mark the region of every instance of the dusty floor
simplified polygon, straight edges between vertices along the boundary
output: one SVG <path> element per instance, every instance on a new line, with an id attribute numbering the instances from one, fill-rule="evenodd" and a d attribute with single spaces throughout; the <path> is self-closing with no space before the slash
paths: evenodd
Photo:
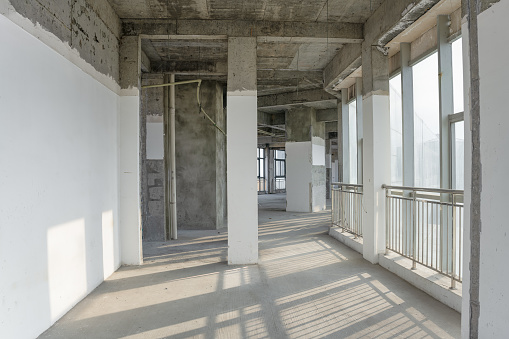
<path id="1" fill-rule="evenodd" d="M 138 267 L 122 267 L 45 333 L 40 338 L 317 338 L 424 338 L 460 338 L 460 315 L 377 265 L 371 265 L 358 254 L 326 235 L 330 219 L 330 211 L 308 214 L 284 212 L 285 195 L 259 196 L 259 208 L 260 264 L 251 266 L 230 266 L 226 265 L 227 245 L 227 232 L 223 231 L 181 231 L 179 241 L 144 244 L 145 265 Z"/>

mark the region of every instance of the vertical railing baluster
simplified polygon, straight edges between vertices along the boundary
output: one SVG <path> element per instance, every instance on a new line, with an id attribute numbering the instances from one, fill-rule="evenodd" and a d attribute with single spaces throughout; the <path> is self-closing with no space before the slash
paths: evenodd
<path id="1" fill-rule="evenodd" d="M 417 220 L 416 216 L 417 208 L 417 192 L 413 190 L 412 201 L 413 208 L 412 211 L 412 227 L 414 235 L 413 239 L 413 243 L 411 248 L 413 253 L 412 268 L 413 270 L 417 269 L 417 254 L 416 250 L 417 246 L 417 238 L 416 240 L 417 233 L 416 224 L 417 226 L 416 220 Z"/>

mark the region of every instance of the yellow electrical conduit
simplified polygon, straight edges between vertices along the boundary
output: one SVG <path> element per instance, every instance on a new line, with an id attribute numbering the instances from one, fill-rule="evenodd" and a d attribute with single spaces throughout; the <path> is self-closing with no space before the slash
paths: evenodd
<path id="1" fill-rule="evenodd" d="M 226 136 L 226 134 L 213 120 L 203 109 L 200 100 L 200 91 L 202 80 L 200 79 L 196 79 L 198 80 L 192 80 L 176 82 L 163 84 L 153 85 L 142 86 L 141 89 L 154 88 L 163 87 L 174 86 L 193 83 L 198 83 L 197 90 L 197 101 L 199 106 L 200 112 L 204 114 L 204 115 L 222 134 Z"/>

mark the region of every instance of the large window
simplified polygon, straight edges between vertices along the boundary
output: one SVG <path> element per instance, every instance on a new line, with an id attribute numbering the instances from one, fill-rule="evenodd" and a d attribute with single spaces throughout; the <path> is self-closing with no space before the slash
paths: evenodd
<path id="1" fill-rule="evenodd" d="M 451 147 L 452 171 L 452 189 L 463 190 L 464 188 L 464 121 L 460 121 L 455 123 L 451 124 L 451 137 L 452 143 Z"/>
<path id="2" fill-rule="evenodd" d="M 452 139 L 451 152 L 452 178 L 452 188 L 462 190 L 464 189 L 464 121 L 459 121 L 451 124 L 451 141 Z M 463 71 L 462 37 L 452 43 L 453 82 L 454 113 L 460 113 L 464 111 L 464 94 Z"/>
<path id="3" fill-rule="evenodd" d="M 349 159 L 350 183 L 357 183 L 357 153 L 358 155 L 357 149 L 358 145 L 357 140 L 357 127 L 356 104 L 356 100 L 354 100 L 348 105 L 349 115 Z"/>
<path id="4" fill-rule="evenodd" d="M 401 80 L 401 76 L 399 73 L 398 75 L 389 80 L 390 90 L 390 116 L 391 138 L 391 185 L 403 185 L 403 166 L 402 143 L 402 101 Z"/>
<path id="5" fill-rule="evenodd" d="M 277 191 L 281 191 L 286 189 L 286 170 L 285 151 L 277 150 L 275 150 L 274 158 L 275 164 L 275 188 Z"/>
<path id="6" fill-rule="evenodd" d="M 265 192 L 266 190 L 266 186 L 265 165 L 265 152 L 263 148 L 258 148 L 257 151 L 257 170 L 258 188 L 258 192 Z"/>
<path id="7" fill-rule="evenodd" d="M 419 187 L 440 188 L 440 145 L 439 136 L 440 132 L 439 123 L 439 97 L 438 74 L 438 53 L 435 53 L 413 66 L 414 121 L 414 130 L 415 146 L 414 150 L 415 164 L 415 186 Z"/>
<path id="8" fill-rule="evenodd" d="M 464 112 L 464 95 L 463 72 L 463 66 L 462 43 L 462 37 L 452 43 L 453 82 L 453 85 L 454 113 Z"/>

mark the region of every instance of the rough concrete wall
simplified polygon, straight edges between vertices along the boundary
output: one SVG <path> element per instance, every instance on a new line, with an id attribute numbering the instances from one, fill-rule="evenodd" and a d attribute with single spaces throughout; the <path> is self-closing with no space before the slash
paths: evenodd
<path id="1" fill-rule="evenodd" d="M 294 142 L 311 141 L 311 134 L 310 130 L 311 122 L 311 109 L 306 107 L 298 107 L 290 110 L 286 112 L 286 126 L 287 142 Z"/>
<path id="2" fill-rule="evenodd" d="M 120 20 L 107 1 L 95 0 L 63 0 L 59 1 L 47 0 L 10 0 L 11 4 L 17 12 L 31 20 L 34 24 L 38 24 L 78 51 L 81 57 L 99 72 L 109 76 L 118 82 L 119 76 L 119 41 L 121 34 L 121 24 Z"/>
<path id="3" fill-rule="evenodd" d="M 141 170 L 141 202 L 142 224 L 142 232 L 143 240 L 154 241 L 165 241 L 164 207 L 164 160 L 159 160 L 147 159 L 146 144 L 146 126 L 147 120 L 162 119 L 164 111 L 163 92 L 163 88 L 153 88 L 143 90 L 141 94 L 140 134 Z M 163 74 L 145 74 L 142 78 L 142 85 L 148 85 L 159 84 L 163 83 Z"/>
<path id="4" fill-rule="evenodd" d="M 200 114 L 196 98 L 196 84 L 177 86 L 176 91 L 176 140 L 177 204 L 178 226 L 182 229 L 215 229 L 222 226 L 217 224 L 219 218 L 217 214 L 217 197 L 222 193 L 217 191 L 218 185 L 222 191 L 224 187 L 216 182 L 218 171 L 216 167 L 218 163 L 224 165 L 224 159 L 217 160 L 217 147 L 218 141 L 215 134 L 219 133 L 213 125 Z M 222 89 L 214 82 L 203 82 L 201 88 L 201 101 L 203 109 L 214 119 L 218 121 L 218 115 L 223 115 L 222 98 Z"/>
<path id="5" fill-rule="evenodd" d="M 227 227 L 227 193 L 226 178 L 227 180 L 226 158 L 227 154 L 226 149 L 226 138 L 223 134 L 216 131 L 216 208 L 217 213 L 216 218 L 216 229 Z M 216 84 L 216 99 L 217 103 L 216 118 L 215 120 L 217 125 L 225 131 L 226 131 L 226 108 L 224 108 L 223 95 L 224 88 L 221 84 Z"/>

